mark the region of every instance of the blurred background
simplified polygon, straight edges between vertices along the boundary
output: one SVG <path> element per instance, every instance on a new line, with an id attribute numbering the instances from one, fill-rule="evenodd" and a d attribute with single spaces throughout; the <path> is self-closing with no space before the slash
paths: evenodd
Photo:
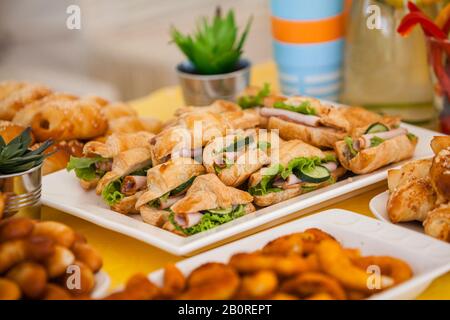
<path id="1" fill-rule="evenodd" d="M 181 31 L 192 31 L 196 20 L 201 15 L 211 16 L 219 3 L 225 9 L 236 8 L 236 18 L 239 25 L 243 26 L 250 15 L 255 17 L 246 47 L 245 56 L 250 57 L 254 64 L 267 61 L 272 57 L 269 10 L 269 3 L 265 0 L 130 0 L 0 0 L 0 80 L 12 79 L 42 82 L 56 89 L 81 94 L 94 94 L 113 100 L 119 99 L 128 100 L 146 95 L 154 90 L 164 86 L 177 84 L 177 76 L 173 67 L 184 58 L 174 44 L 169 44 L 169 31 L 171 25 L 176 25 Z M 71 4 L 79 5 L 81 9 L 81 30 L 68 30 L 66 26 L 67 8 Z"/>
<path id="2" fill-rule="evenodd" d="M 400 115 L 405 121 L 434 128 L 439 115 L 445 132 L 450 132 L 450 84 L 442 87 L 438 81 L 450 79 L 450 64 L 445 56 L 429 64 L 429 44 L 418 26 L 407 38 L 399 35 L 396 28 L 408 13 L 407 0 L 167 0 L 163 1 L 153 0 L 0 0 L 0 80 L 11 79 L 43 83 L 57 90 L 82 95 L 94 94 L 112 100 L 128 101 L 146 96 L 158 89 L 179 84 L 176 69 L 177 64 L 186 60 L 176 45 L 170 43 L 170 27 L 175 26 L 184 33 L 192 33 L 200 16 L 212 17 L 219 4 L 225 13 L 230 8 L 234 9 L 238 26 L 243 29 L 249 17 L 253 15 L 253 21 L 244 50 L 244 57 L 249 59 L 253 66 L 269 65 L 272 71 L 263 77 L 253 68 L 253 80 L 259 79 L 258 84 L 269 79 L 272 84 L 278 83 L 283 94 L 302 94 L 353 105 L 361 105 L 381 113 Z M 446 21 L 450 16 L 450 8 L 442 10 L 449 0 L 413 0 L 430 19 L 435 19 L 441 12 Z M 81 10 L 81 30 L 69 30 L 66 25 L 67 7 L 77 5 Z M 368 27 L 370 15 L 378 14 L 379 29 Z M 438 80 L 430 70 L 439 67 L 446 76 Z M 378 11 L 373 11 L 374 4 Z"/>

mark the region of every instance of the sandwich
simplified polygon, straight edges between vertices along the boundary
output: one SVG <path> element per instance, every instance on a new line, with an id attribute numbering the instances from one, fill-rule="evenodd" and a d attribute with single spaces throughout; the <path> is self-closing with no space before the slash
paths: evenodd
<path id="1" fill-rule="evenodd" d="M 201 157 L 203 148 L 206 144 L 216 137 L 225 135 L 227 129 L 231 128 L 230 123 L 218 113 L 207 111 L 203 111 L 199 109 L 195 111 L 181 114 L 177 119 L 169 124 L 158 134 L 151 140 L 152 159 L 154 166 L 168 161 L 174 155 L 182 157 L 190 157 L 194 158 Z"/>
<path id="2" fill-rule="evenodd" d="M 101 196 L 105 203 L 109 205 L 112 210 L 125 214 L 137 214 L 140 212 L 135 209 L 136 202 L 143 193 L 146 187 L 146 180 L 147 171 L 151 166 L 151 154 L 149 148 L 135 148 L 123 152 L 113 158 L 111 171 L 105 173 L 98 183 L 96 189 L 96 193 Z"/>
<path id="3" fill-rule="evenodd" d="M 171 212 L 169 216 L 169 220 L 163 227 L 168 230 L 176 232 L 183 235 L 188 236 L 201 232 L 206 231 L 243 216 L 255 210 L 252 204 L 253 197 L 247 192 L 231 187 L 224 185 L 216 175 L 212 174 L 206 174 L 197 177 L 187 192 L 185 197 L 171 206 Z"/>
<path id="4" fill-rule="evenodd" d="M 144 222 L 160 227 L 167 221 L 170 213 L 169 209 L 173 204 L 182 199 L 189 188 L 192 184 L 196 176 L 203 174 L 206 171 L 202 165 L 190 158 L 176 158 L 147 170 L 146 186 L 146 190 L 139 198 L 135 206 L 139 212 Z"/>
<path id="5" fill-rule="evenodd" d="M 263 207 L 275 204 L 302 194 L 313 191 L 325 186 L 335 183 L 337 179 L 345 173 L 345 169 L 339 166 L 334 154 L 330 152 L 325 152 L 300 140 L 291 140 L 281 143 L 279 151 L 279 157 L 278 161 L 272 161 L 270 165 L 261 169 L 250 177 L 248 185 L 250 194 L 254 195 L 254 203 L 259 206 Z"/>
<path id="6" fill-rule="evenodd" d="M 274 101 L 272 107 L 265 107 L 260 110 L 260 115 L 268 118 L 268 129 L 278 129 L 280 137 L 286 140 L 298 139 L 317 147 L 324 148 L 333 148 L 335 142 L 342 140 L 350 129 L 350 125 L 343 115 L 339 108 L 322 104 L 319 100 L 313 98 L 303 97 L 293 97 L 289 98 L 281 98 Z"/>
<path id="7" fill-rule="evenodd" d="M 390 125 L 378 122 L 370 125 L 366 128 L 364 134 L 357 136 L 347 136 L 342 140 L 335 143 L 335 151 L 342 166 L 356 174 L 364 174 L 372 172 L 386 165 L 404 160 L 412 157 L 419 139 L 406 129 L 396 125 Z"/>
<path id="8" fill-rule="evenodd" d="M 67 170 L 70 171 L 74 170 L 76 175 L 80 180 L 80 184 L 85 190 L 89 190 L 95 188 L 99 180 L 109 171 L 111 171 L 114 157 L 125 151 L 136 148 L 145 148 L 150 146 L 150 140 L 154 135 L 147 132 L 138 132 L 131 134 L 113 134 L 108 137 L 105 142 L 93 141 L 86 143 L 83 149 L 83 157 L 70 157 L 70 160 L 67 166 Z"/>
<path id="9" fill-rule="evenodd" d="M 246 130 L 248 131 L 241 131 L 222 137 L 216 138 L 204 148 L 203 155 L 203 162 L 207 172 L 217 174 L 220 180 L 226 185 L 236 187 L 242 184 L 255 172 L 265 165 L 270 164 L 270 155 L 272 148 L 278 146 L 279 142 L 279 137 L 274 133 L 268 135 L 266 131 Z"/>

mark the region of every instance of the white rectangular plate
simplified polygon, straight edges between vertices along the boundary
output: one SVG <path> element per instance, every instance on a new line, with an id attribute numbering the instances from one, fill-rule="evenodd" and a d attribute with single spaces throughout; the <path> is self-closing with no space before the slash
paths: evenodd
<path id="1" fill-rule="evenodd" d="M 257 250 L 273 239 L 296 232 L 301 232 L 309 228 L 319 228 L 335 237 L 344 246 L 350 248 L 360 248 L 363 255 L 386 255 L 402 259 L 408 263 L 413 270 L 414 275 L 412 279 L 398 286 L 371 297 L 371 299 L 412 299 L 416 297 L 436 278 L 450 270 L 450 245 L 423 235 L 374 219 L 348 211 L 332 209 L 282 225 L 203 253 L 178 263 L 177 267 L 186 275 L 199 266 L 208 262 L 227 262 L 232 255 L 241 252 L 249 252 Z M 163 277 L 163 269 L 150 273 L 149 278 L 158 285 L 162 285 Z"/>
<path id="2" fill-rule="evenodd" d="M 381 169 L 370 174 L 353 177 L 313 192 L 299 196 L 281 203 L 262 209 L 211 230 L 188 237 L 182 237 L 142 222 L 139 216 L 127 216 L 111 211 L 93 191 L 87 192 L 80 187 L 75 175 L 62 171 L 43 177 L 42 202 L 46 205 L 66 212 L 101 226 L 140 240 L 176 255 L 184 255 L 188 254 L 249 230 L 271 223 L 298 211 L 312 207 L 377 183 L 385 179 L 387 175 L 387 170 L 403 163 L 398 163 Z M 441 134 L 414 126 L 403 124 L 408 130 L 419 137 L 419 142 L 413 159 L 429 157 L 433 154 L 429 143 L 433 136 Z"/>

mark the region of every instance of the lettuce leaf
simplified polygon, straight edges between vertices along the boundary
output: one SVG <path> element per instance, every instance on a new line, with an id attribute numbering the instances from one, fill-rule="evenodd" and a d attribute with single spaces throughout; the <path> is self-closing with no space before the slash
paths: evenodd
<path id="1" fill-rule="evenodd" d="M 348 136 L 344 138 L 344 141 L 346 144 L 350 153 L 353 157 L 357 155 L 358 152 L 354 149 L 353 144 L 353 139 L 350 137 Z"/>
<path id="2" fill-rule="evenodd" d="M 238 205 L 231 213 L 227 214 L 216 214 L 206 211 L 204 213 L 200 222 L 200 223 L 189 228 L 183 228 L 177 224 L 174 218 L 174 212 L 170 212 L 169 219 L 176 229 L 182 232 L 186 235 L 191 235 L 205 231 L 209 230 L 223 224 L 231 221 L 245 215 L 245 205 Z"/>
<path id="3" fill-rule="evenodd" d="M 385 140 L 379 137 L 375 136 L 370 139 L 371 144 L 370 147 L 375 147 L 379 145 L 385 141 Z"/>
<path id="4" fill-rule="evenodd" d="M 283 172 L 284 168 L 281 164 L 276 164 L 266 169 L 265 173 L 262 178 L 260 182 L 260 183 L 255 186 L 249 188 L 249 193 L 253 195 L 260 196 L 262 196 L 272 192 L 279 192 L 283 190 L 272 186 L 273 181 L 275 177 Z"/>
<path id="5" fill-rule="evenodd" d="M 262 88 L 255 96 L 249 95 L 243 96 L 238 99 L 238 103 L 241 107 L 242 109 L 246 109 L 263 106 L 263 104 L 264 98 L 268 97 L 270 94 L 270 84 L 266 83 L 265 83 Z"/>
<path id="6" fill-rule="evenodd" d="M 287 179 L 289 175 L 293 173 L 299 175 L 296 173 L 309 168 L 314 168 L 314 167 L 323 163 L 332 162 L 337 162 L 336 158 L 333 154 L 329 154 L 322 159 L 318 157 L 313 157 L 309 158 L 303 157 L 294 158 L 289 162 L 287 167 L 283 167 L 281 164 L 275 165 L 267 169 L 260 183 L 253 187 L 249 188 L 249 193 L 258 196 L 262 196 L 272 192 L 279 192 L 283 189 L 271 186 L 274 179 L 277 175 L 280 175 L 282 179 Z"/>
<path id="7" fill-rule="evenodd" d="M 132 176 L 145 176 L 147 175 L 147 171 L 152 167 L 152 165 L 148 165 L 150 166 L 140 169 L 139 169 L 129 174 Z"/>
<path id="8" fill-rule="evenodd" d="M 316 165 L 320 165 L 323 161 L 318 157 L 313 157 L 309 158 L 303 157 L 299 157 L 291 160 L 281 174 L 281 178 L 285 179 L 292 173 L 296 174 L 296 173 L 306 169 L 306 170 L 310 168 L 313 169 Z"/>
<path id="9" fill-rule="evenodd" d="M 279 101 L 274 103 L 274 108 L 282 109 L 299 113 L 307 115 L 317 115 L 316 109 L 312 107 L 310 101 L 305 101 L 303 102 L 299 105 L 289 105 L 282 101 Z"/>
<path id="10" fill-rule="evenodd" d="M 326 154 L 326 156 L 320 161 L 323 163 L 333 162 L 338 163 L 338 161 L 335 155 L 333 154 Z"/>
<path id="11" fill-rule="evenodd" d="M 411 141 L 413 141 L 417 139 L 417 136 L 411 133 L 407 133 L 407 138 Z"/>
<path id="12" fill-rule="evenodd" d="M 148 201 L 148 206 L 156 208 L 159 208 L 162 202 L 165 202 L 169 197 L 171 193 L 172 192 L 167 192 L 160 197 L 150 201 L 149 203 Z"/>
<path id="13" fill-rule="evenodd" d="M 263 151 L 267 152 L 271 147 L 271 143 L 266 141 L 260 141 L 257 143 L 257 147 L 262 151 Z"/>
<path id="14" fill-rule="evenodd" d="M 116 204 L 122 200 L 125 196 L 125 195 L 120 192 L 122 181 L 122 179 L 119 179 L 112 182 L 106 186 L 102 192 L 102 197 L 106 203 L 110 206 L 112 206 Z"/>
<path id="15" fill-rule="evenodd" d="M 175 195 L 180 193 L 184 191 L 189 188 L 192 184 L 196 177 L 196 176 L 192 177 L 190 179 L 179 186 L 171 191 L 170 193 L 171 195 Z"/>
<path id="16" fill-rule="evenodd" d="M 82 180 L 91 181 L 95 179 L 98 175 L 102 175 L 105 173 L 96 169 L 95 164 L 103 161 L 107 161 L 107 159 L 100 157 L 96 157 L 90 158 L 84 157 L 80 158 L 71 156 L 68 164 L 66 168 L 68 172 L 74 170 L 77 177 Z"/>
<path id="17" fill-rule="evenodd" d="M 234 142 L 227 146 L 228 147 L 223 148 L 221 152 L 225 153 L 226 152 L 236 152 L 240 150 L 246 146 L 252 144 L 254 141 L 254 137 L 252 136 L 247 136 L 241 139 L 236 138 Z"/>

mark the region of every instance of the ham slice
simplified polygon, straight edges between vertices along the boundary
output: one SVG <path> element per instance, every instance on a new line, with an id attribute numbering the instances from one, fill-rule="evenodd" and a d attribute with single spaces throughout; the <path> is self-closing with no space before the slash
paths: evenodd
<path id="1" fill-rule="evenodd" d="M 201 221 L 203 214 L 199 213 L 200 212 L 196 212 L 194 213 L 180 214 L 176 214 L 174 215 L 174 219 L 177 224 L 183 228 L 189 228 L 201 222 Z"/>
<path id="2" fill-rule="evenodd" d="M 203 150 L 200 146 L 199 148 L 191 149 L 184 148 L 178 151 L 177 154 L 182 157 L 192 158 L 196 158 L 202 155 Z"/>
<path id="3" fill-rule="evenodd" d="M 295 185 L 299 185 L 302 181 L 302 180 L 298 178 L 295 174 L 291 174 L 286 178 L 288 179 L 284 180 L 280 177 L 276 179 L 273 183 L 273 186 L 285 189 L 289 188 Z"/>
<path id="4" fill-rule="evenodd" d="M 170 207 L 178 201 L 182 199 L 184 196 L 184 194 L 180 194 L 182 195 L 172 196 L 171 196 L 168 198 L 163 202 L 160 201 L 160 209 L 166 209 Z"/>
<path id="5" fill-rule="evenodd" d="M 320 117 L 312 115 L 306 115 L 299 113 L 287 110 L 274 108 L 261 108 L 260 114 L 265 117 L 277 117 L 287 121 L 303 124 L 308 126 L 317 127 L 320 125 Z"/>
<path id="6" fill-rule="evenodd" d="M 328 163 L 324 163 L 320 165 L 326 168 L 331 172 L 335 171 L 336 170 L 338 166 L 337 163 L 333 162 L 326 162 Z"/>
<path id="7" fill-rule="evenodd" d="M 295 174 L 290 174 L 286 180 L 286 185 L 288 186 L 300 183 L 302 182 L 302 180 L 298 178 Z"/>
<path id="8" fill-rule="evenodd" d="M 136 192 L 141 190 L 145 188 L 146 186 L 147 178 L 144 176 L 126 176 L 123 181 L 121 188 L 121 193 L 122 193 L 126 196 L 131 196 L 135 194 Z"/>
<path id="9" fill-rule="evenodd" d="M 361 149 L 369 148 L 371 145 L 371 139 L 375 137 L 382 138 L 380 139 L 387 140 L 392 139 L 398 136 L 404 135 L 408 133 L 407 129 L 403 128 L 399 128 L 389 131 L 370 134 L 366 134 L 362 136 L 358 139 L 359 145 Z"/>

